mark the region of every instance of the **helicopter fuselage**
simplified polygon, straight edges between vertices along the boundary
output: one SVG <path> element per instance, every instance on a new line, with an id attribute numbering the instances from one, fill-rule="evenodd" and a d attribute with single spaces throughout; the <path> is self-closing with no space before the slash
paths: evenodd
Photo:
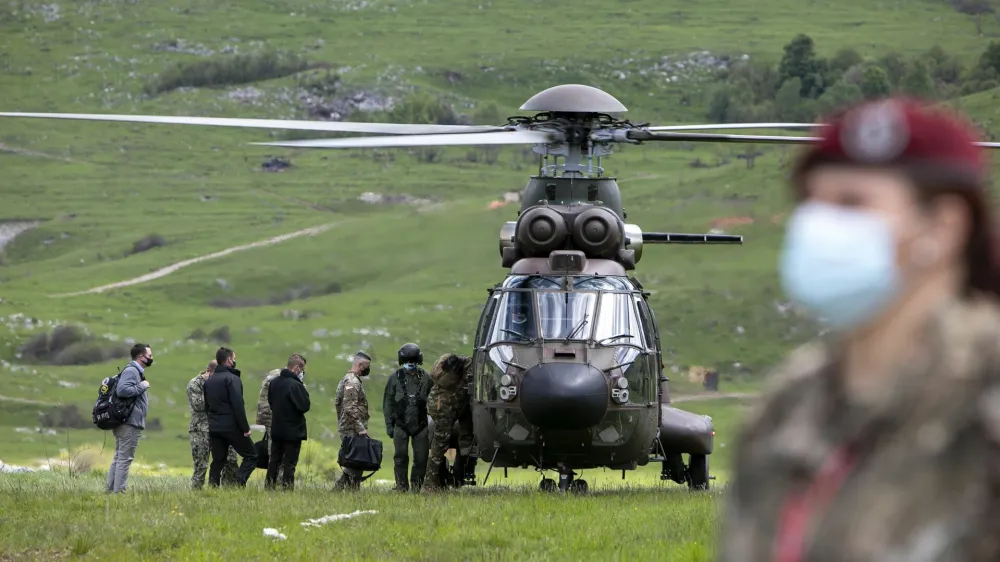
<path id="1" fill-rule="evenodd" d="M 492 290 L 479 322 L 474 351 L 472 412 L 479 457 L 498 467 L 528 467 L 563 470 L 603 467 L 630 470 L 648 463 L 652 454 L 707 454 L 711 453 L 711 423 L 706 418 L 671 408 L 662 369 L 658 330 L 644 293 L 614 261 L 590 260 L 587 269 L 594 273 L 559 275 L 533 273 L 547 260 L 527 259 L 518 263 L 504 281 Z M 670 427 L 662 428 L 662 421 L 669 420 Z"/>

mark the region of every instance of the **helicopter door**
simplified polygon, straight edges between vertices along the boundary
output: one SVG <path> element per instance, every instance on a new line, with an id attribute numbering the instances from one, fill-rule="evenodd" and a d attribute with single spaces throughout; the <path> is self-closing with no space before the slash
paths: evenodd
<path id="1" fill-rule="evenodd" d="M 662 353 L 657 325 L 648 304 L 644 298 L 636 298 L 636 305 L 638 310 L 639 318 L 645 338 L 644 342 L 646 347 L 652 349 L 654 353 L 652 357 L 655 362 L 654 367 L 648 371 L 652 380 L 648 381 L 654 389 L 659 389 L 659 377 L 662 372 Z"/>

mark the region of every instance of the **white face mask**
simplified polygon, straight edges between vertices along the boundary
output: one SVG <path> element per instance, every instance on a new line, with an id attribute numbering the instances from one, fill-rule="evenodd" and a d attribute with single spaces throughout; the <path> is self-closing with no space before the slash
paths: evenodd
<path id="1" fill-rule="evenodd" d="M 788 224 L 780 264 L 781 279 L 785 292 L 795 301 L 824 317 L 838 330 L 850 329 L 871 320 L 896 298 L 901 286 L 896 260 L 895 240 L 890 226 L 876 214 L 822 203 L 805 203 L 794 212 Z"/>

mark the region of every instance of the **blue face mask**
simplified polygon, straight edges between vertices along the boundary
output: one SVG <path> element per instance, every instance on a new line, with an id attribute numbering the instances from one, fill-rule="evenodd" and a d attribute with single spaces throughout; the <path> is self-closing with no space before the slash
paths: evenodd
<path id="1" fill-rule="evenodd" d="M 794 212 L 788 224 L 780 264 L 782 286 L 790 298 L 823 317 L 837 330 L 851 329 L 872 319 L 894 300 L 899 291 L 900 281 L 896 267 L 895 240 L 888 224 L 874 214 L 821 203 L 805 203 Z"/>
<path id="2" fill-rule="evenodd" d="M 417 367 L 418 366 L 414 363 L 407 363 L 403 364 L 404 369 L 408 371 L 412 371 L 416 369 Z"/>

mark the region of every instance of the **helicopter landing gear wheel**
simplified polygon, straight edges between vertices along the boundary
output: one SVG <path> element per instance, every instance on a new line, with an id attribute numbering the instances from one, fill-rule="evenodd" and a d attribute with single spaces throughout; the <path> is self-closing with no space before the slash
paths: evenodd
<path id="1" fill-rule="evenodd" d="M 708 460 L 706 455 L 699 455 L 691 454 L 688 466 L 686 472 L 686 478 L 689 489 L 696 490 L 709 490 Z"/>
<path id="2" fill-rule="evenodd" d="M 556 483 L 553 479 L 547 478 L 543 478 L 539 486 L 540 491 L 545 492 L 551 492 L 555 491 L 557 487 Z"/>
<path id="3" fill-rule="evenodd" d="M 570 469 L 562 468 L 561 467 L 560 472 L 558 488 L 560 492 L 565 492 L 570 491 L 572 484 L 574 484 L 574 478 L 577 474 Z"/>
<path id="4" fill-rule="evenodd" d="M 588 493 L 589 487 L 587 481 L 582 479 L 580 480 L 575 480 L 570 484 L 569 491 L 575 493 L 580 494 L 584 494 Z"/>

